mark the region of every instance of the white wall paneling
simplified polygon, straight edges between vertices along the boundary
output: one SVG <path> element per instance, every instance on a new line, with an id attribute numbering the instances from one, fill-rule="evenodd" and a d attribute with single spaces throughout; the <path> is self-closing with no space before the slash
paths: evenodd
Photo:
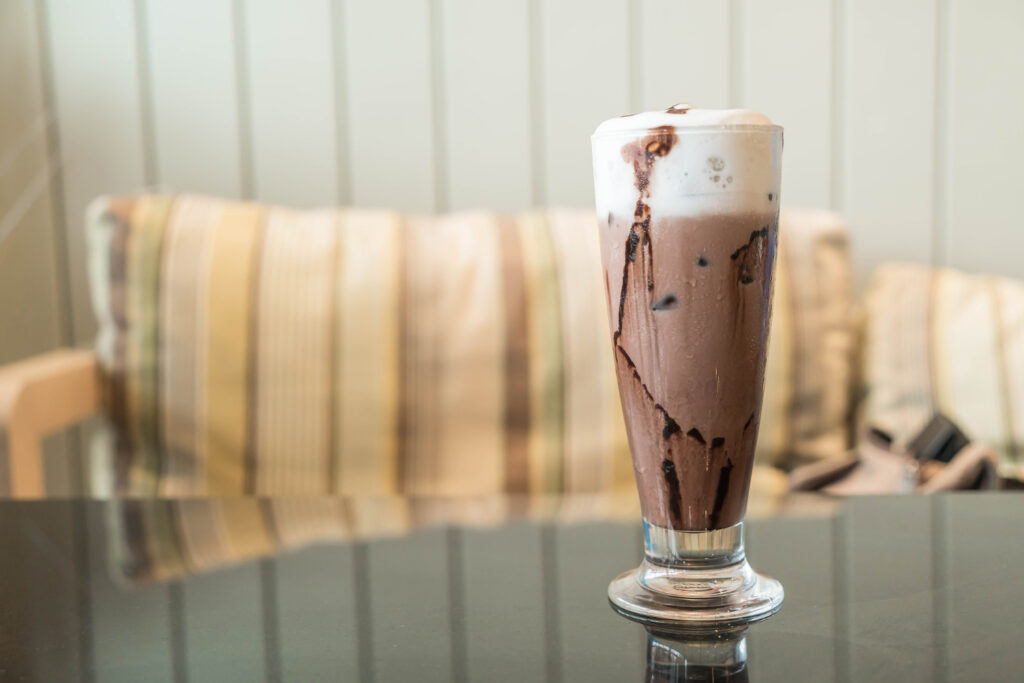
<path id="1" fill-rule="evenodd" d="M 299 206 L 333 205 L 339 203 L 339 175 L 333 39 L 346 40 L 332 35 L 332 9 L 329 0 L 305 0 L 283 3 L 276 0 L 257 0 L 241 3 L 241 9 L 251 109 L 254 193 L 259 200 Z"/>
<path id="2" fill-rule="evenodd" d="M 155 181 L 171 190 L 205 193 L 238 198 L 243 194 L 239 127 L 238 76 L 236 72 L 234 16 L 231 0 L 147 0 L 140 7 L 150 73 L 146 82 L 149 92 L 144 97 L 150 102 L 153 120 Z"/>
<path id="3" fill-rule="evenodd" d="M 1016 122 L 1024 64 L 1024 9 L 1010 0 L 974 4 L 959 0 L 780 0 L 774 3 L 644 0 L 524 0 L 520 2 L 472 2 L 465 0 L 305 0 L 301 2 L 162 0 L 40 0 L 49 29 L 48 55 L 63 162 L 63 197 L 75 340 L 87 344 L 94 331 L 85 282 L 81 215 L 87 201 L 97 194 L 135 191 L 151 180 L 170 187 L 305 206 L 341 203 L 424 212 L 478 208 L 516 211 L 535 204 L 591 206 L 589 135 L 600 120 L 633 109 L 663 107 L 682 99 L 707 106 L 743 105 L 766 111 L 786 128 L 784 204 L 838 208 L 850 222 L 859 282 L 882 260 L 932 261 L 1020 276 L 1024 269 L 1013 255 L 1024 238 L 1013 222 L 1014 159 L 1024 154 L 1024 136 Z"/>
<path id="4" fill-rule="evenodd" d="M 828 208 L 831 204 L 833 93 L 833 28 L 832 3 L 819 0 L 779 0 L 769 3 L 752 1 L 741 4 L 745 9 L 742 34 L 746 42 L 742 50 L 744 62 L 740 66 L 744 87 L 739 104 L 768 113 L 774 121 L 785 128 L 782 198 L 784 205 Z"/>
<path id="5" fill-rule="evenodd" d="M 343 21 L 348 95 L 352 181 L 352 196 L 354 203 L 365 206 L 386 207 L 417 212 L 429 212 L 435 209 L 435 161 L 432 89 L 433 79 L 431 32 L 432 14 L 429 0 L 348 0 L 344 5 Z"/>
<path id="6" fill-rule="evenodd" d="M 842 210 L 855 236 L 853 248 L 862 278 L 880 262 L 894 260 L 928 262 L 932 257 L 935 222 L 933 194 L 936 157 L 934 153 L 936 78 L 936 13 L 934 0 L 861 0 L 846 3 L 845 23 L 847 32 L 844 81 L 847 87 L 842 116 L 846 130 L 836 132 L 845 137 L 846 163 Z M 894 60 L 892 50 L 880 49 L 880 45 L 898 45 L 902 40 L 915 48 L 901 52 L 901 59 Z"/>
<path id="7" fill-rule="evenodd" d="M 1022 179 L 1018 160 L 1024 157 L 1024 134 L 1019 115 L 1024 105 L 1024 4 L 1016 0 L 991 0 L 984 2 L 970 2 L 963 0 L 939 0 L 949 3 L 947 20 L 949 81 L 946 100 L 937 105 L 948 109 L 944 142 L 947 146 L 948 179 L 946 200 L 949 213 L 948 243 L 939 255 L 951 265 L 975 271 L 988 271 L 1024 278 L 1024 261 L 1020 258 L 1024 245 L 1024 234 L 1017 205 Z"/>
<path id="8" fill-rule="evenodd" d="M 541 157 L 546 181 L 545 196 L 538 199 L 547 205 L 593 206 L 593 192 L 589 136 L 602 120 L 628 111 L 630 86 L 629 4 L 627 0 L 544 0 L 540 5 L 539 23 L 542 83 L 535 84 L 542 104 L 543 148 Z"/>
<path id="9" fill-rule="evenodd" d="M 145 185 L 142 107 L 140 98 L 135 5 L 129 0 L 97 0 L 90 2 L 72 2 L 65 0 L 45 0 L 49 30 L 52 76 L 63 163 L 62 171 L 74 337 L 76 342 L 86 344 L 92 342 L 95 326 L 88 298 L 82 216 L 89 201 L 98 195 L 135 192 Z"/>
<path id="10" fill-rule="evenodd" d="M 439 151 L 448 159 L 443 166 L 447 173 L 442 184 L 446 191 L 444 202 L 450 210 L 481 208 L 514 211 L 532 204 L 531 193 L 529 31 L 529 2 L 490 3 L 473 0 L 443 0 L 440 27 L 441 46 L 443 91 L 435 95 L 443 97 L 444 148 Z"/>
<path id="11" fill-rule="evenodd" d="M 637 57 L 632 78 L 639 82 L 638 93 L 639 103 L 632 103 L 637 110 L 663 109 L 680 101 L 706 107 L 726 107 L 730 106 L 731 42 L 731 8 L 729 2 L 708 2 L 701 0 L 638 0 L 639 31 L 635 38 L 640 44 L 633 47 Z"/>

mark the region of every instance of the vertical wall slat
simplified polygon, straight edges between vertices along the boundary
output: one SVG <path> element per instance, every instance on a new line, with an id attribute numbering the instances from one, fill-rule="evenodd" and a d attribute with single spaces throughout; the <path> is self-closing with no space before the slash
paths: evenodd
<path id="1" fill-rule="evenodd" d="M 629 112 L 629 72 L 630 56 L 629 4 L 627 0 L 550 0 L 541 3 L 542 57 L 543 82 L 540 92 L 543 107 L 544 143 L 542 158 L 545 169 L 547 205 L 593 207 L 593 185 L 589 136 L 602 120 Z"/>
<path id="2" fill-rule="evenodd" d="M 764 112 L 785 129 L 782 198 L 785 206 L 829 207 L 831 198 L 832 100 L 832 3 L 815 0 L 778 0 L 772 3 L 746 2 L 743 34 L 747 39 L 742 51 L 746 63 L 741 66 L 744 76 L 743 106 Z"/>
<path id="3" fill-rule="evenodd" d="M 640 109 L 646 110 L 666 108 L 676 103 L 685 102 L 704 108 L 728 107 L 730 94 L 730 7 L 728 2 L 706 2 L 699 0 L 637 0 L 640 10 L 639 81 Z"/>
<path id="4" fill-rule="evenodd" d="M 884 0 L 863 0 L 847 4 L 847 37 L 845 131 L 836 131 L 846 138 L 845 200 L 843 210 L 851 229 L 854 262 L 861 282 L 883 261 L 903 260 L 928 264 L 932 255 L 934 218 L 933 214 L 934 124 L 936 44 L 935 0 L 910 0 L 895 3 Z M 882 46 L 914 46 L 900 52 L 900 59 L 893 59 L 893 51 Z"/>
<path id="5" fill-rule="evenodd" d="M 174 191 L 189 191 L 236 198 L 241 196 L 241 181 L 238 115 L 238 91 L 233 49 L 233 16 L 231 0 L 150 0 L 143 4 L 143 23 L 151 72 L 149 80 L 154 128 L 157 183 Z"/>
<path id="6" fill-rule="evenodd" d="M 503 211 L 521 210 L 531 204 L 529 64 L 529 35 L 528 4 L 524 2 L 502 3 L 483 3 L 472 0 L 445 0 L 442 5 L 444 43 L 442 47 L 445 106 L 445 148 L 439 151 L 447 156 L 448 205 L 451 210 L 486 208 Z"/>
<path id="7" fill-rule="evenodd" d="M 1024 136 L 1019 113 L 1024 106 L 1024 39 L 1024 4 L 1014 0 L 995 0 L 988 2 L 949 1 L 949 89 L 948 111 L 949 229 L 948 257 L 950 265 L 969 270 L 1024 277 L 1024 263 L 1019 256 L 1024 247 L 1024 233 L 1021 229 L 1018 200 L 1021 177 L 1015 161 L 1024 157 Z"/>
<path id="8" fill-rule="evenodd" d="M 433 108 L 431 86 L 430 4 L 428 0 L 347 0 L 343 17 L 348 93 L 353 202 L 361 206 L 384 207 L 416 212 L 429 212 L 435 209 L 434 177 Z"/>
<path id="9" fill-rule="evenodd" d="M 73 318 L 73 336 L 76 343 L 89 344 L 96 332 L 87 283 L 83 220 L 84 210 L 88 202 L 98 195 L 135 192 L 144 184 L 144 147 L 135 36 L 135 9 L 131 0 L 100 0 L 90 3 L 46 0 L 56 106 L 63 158 L 63 183 Z"/>
<path id="10" fill-rule="evenodd" d="M 330 0 L 306 0 L 283 3 L 271 0 L 244 3 L 243 9 L 252 127 L 253 168 L 255 196 L 262 201 L 298 206 L 329 206 L 339 203 L 334 70 L 332 43 L 332 20 Z M 371 70 L 376 58 L 366 58 L 358 62 Z"/>

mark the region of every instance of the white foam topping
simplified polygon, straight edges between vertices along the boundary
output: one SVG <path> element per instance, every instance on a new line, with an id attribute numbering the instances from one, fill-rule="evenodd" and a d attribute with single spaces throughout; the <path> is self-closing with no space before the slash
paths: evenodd
<path id="1" fill-rule="evenodd" d="M 674 127 L 677 139 L 667 154 L 654 159 L 649 176 L 649 196 L 643 199 L 654 215 L 669 216 L 743 212 L 768 212 L 777 209 L 779 197 L 781 142 L 780 129 L 765 115 L 749 110 L 716 110 L 691 108 L 686 105 L 676 105 L 666 111 L 648 112 L 611 119 L 602 123 L 592 136 L 596 203 L 599 217 L 610 213 L 632 215 L 639 197 L 633 163 L 623 155 L 623 149 L 653 134 L 651 129 L 663 126 Z"/>

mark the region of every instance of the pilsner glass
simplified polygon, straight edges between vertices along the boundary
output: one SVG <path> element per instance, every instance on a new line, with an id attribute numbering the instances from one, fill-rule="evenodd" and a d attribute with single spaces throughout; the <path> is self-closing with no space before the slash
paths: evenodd
<path id="1" fill-rule="evenodd" d="M 752 621 L 769 615 L 780 607 L 784 593 L 779 582 L 754 572 L 744 558 L 743 523 L 760 417 L 777 240 L 782 129 L 755 112 L 699 110 L 678 104 L 664 112 L 651 112 L 608 120 L 592 136 L 596 199 L 617 376 L 643 515 L 646 555 L 640 567 L 615 579 L 609 587 L 610 601 L 623 615 L 650 623 Z"/>

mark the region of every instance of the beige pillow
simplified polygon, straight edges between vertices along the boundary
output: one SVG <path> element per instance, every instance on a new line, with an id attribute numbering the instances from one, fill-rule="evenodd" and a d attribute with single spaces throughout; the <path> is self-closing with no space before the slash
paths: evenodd
<path id="1" fill-rule="evenodd" d="M 615 379 L 596 223 L 591 211 L 549 210 L 506 216 L 478 212 L 419 218 L 386 211 L 331 209 L 304 211 L 196 196 L 143 195 L 96 201 L 88 216 L 91 286 L 100 331 L 96 347 L 108 381 L 108 412 L 116 426 L 94 459 L 93 492 L 175 496 L 249 494 L 391 494 L 450 495 L 593 493 L 634 489 Z M 844 227 L 832 213 L 784 211 L 774 326 L 759 459 L 764 463 L 788 464 L 837 452 L 845 446 L 849 364 L 849 270 Z"/>
<path id="2" fill-rule="evenodd" d="M 787 468 L 840 453 L 850 445 L 849 425 L 853 355 L 852 280 L 847 228 L 840 216 L 830 211 L 783 209 L 780 218 L 780 232 L 772 328 L 766 372 L 765 393 L 757 455 L 760 461 Z"/>
<path id="3" fill-rule="evenodd" d="M 1014 478 L 1024 474 L 1024 283 L 1004 278 L 968 274 L 954 270 L 902 264 L 885 264 L 876 271 L 866 295 L 863 326 L 863 400 L 858 421 L 889 431 L 903 445 L 918 432 L 936 410 L 947 415 L 961 427 L 970 439 L 983 442 L 1000 453 L 1000 475 Z"/>

